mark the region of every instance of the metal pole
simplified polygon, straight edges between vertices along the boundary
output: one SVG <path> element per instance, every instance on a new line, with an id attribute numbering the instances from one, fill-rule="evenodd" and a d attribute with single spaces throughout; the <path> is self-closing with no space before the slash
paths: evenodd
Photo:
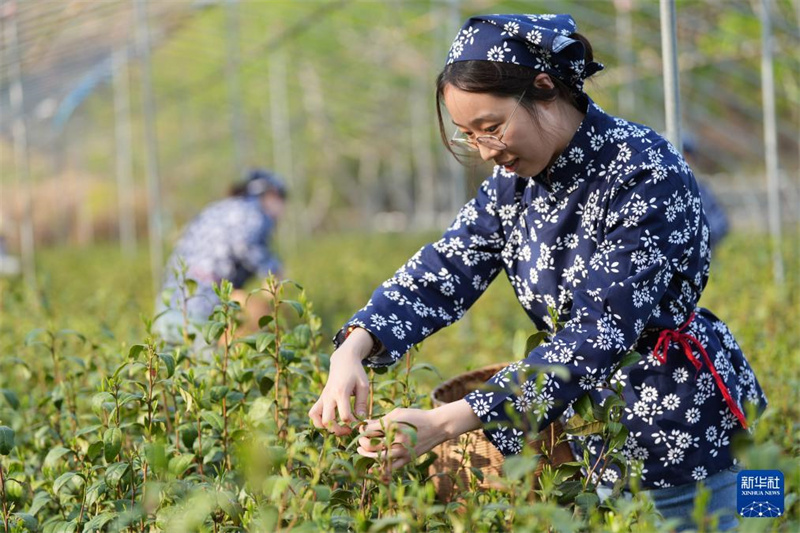
<path id="1" fill-rule="evenodd" d="M 161 205 L 161 195 L 158 162 L 158 151 L 155 118 L 155 106 L 152 83 L 152 74 L 150 56 L 150 39 L 147 12 L 147 0 L 134 0 L 134 6 L 136 14 L 136 33 L 138 53 L 141 59 L 141 96 L 144 122 L 145 142 L 146 176 L 148 203 L 148 230 L 151 270 L 154 294 L 159 291 L 162 265 L 163 261 L 163 235 Z"/>
<path id="2" fill-rule="evenodd" d="M 409 104 L 409 113 L 416 127 L 410 128 L 411 144 L 412 148 L 411 153 L 416 179 L 414 210 L 415 217 L 414 224 L 417 229 L 430 230 L 435 224 L 436 192 L 434 154 L 432 147 L 429 123 L 431 115 L 428 105 L 428 95 L 430 88 L 430 79 L 420 72 L 412 82 Z"/>
<path id="3" fill-rule="evenodd" d="M 118 193 L 118 212 L 120 246 L 123 254 L 129 257 L 134 256 L 136 245 L 135 217 L 133 208 L 134 192 L 132 176 L 132 143 L 130 97 L 128 69 L 128 52 L 126 48 L 120 48 L 114 52 L 112 57 L 113 65 L 113 89 L 115 120 L 115 138 L 116 152 L 115 169 Z"/>
<path id="4" fill-rule="evenodd" d="M 768 214 L 769 226 L 772 244 L 773 275 L 775 283 L 782 285 L 784 281 L 784 272 L 781 251 L 781 224 L 780 201 L 779 168 L 777 138 L 777 127 L 773 64 L 773 48 L 770 9 L 771 11 L 771 0 L 761 0 L 762 42 L 761 75 L 762 83 L 762 99 L 764 119 L 764 132 L 765 158 L 768 192 Z"/>
<path id="5" fill-rule="evenodd" d="M 14 157 L 17 180 L 16 185 L 22 196 L 23 207 L 20 219 L 19 235 L 23 274 L 26 283 L 31 290 L 35 291 L 37 287 L 35 272 L 35 240 L 33 216 L 33 208 L 28 148 L 27 126 L 24 108 L 24 87 L 22 77 L 22 55 L 19 48 L 17 16 L 17 3 L 12 1 L 3 5 L 3 18 L 8 20 L 5 26 L 5 44 L 10 57 L 9 67 L 10 87 L 9 94 L 12 122 L 12 133 L 14 149 Z"/>
<path id="6" fill-rule="evenodd" d="M 230 107 L 230 117 L 233 142 L 234 162 L 237 178 L 241 176 L 245 169 L 245 151 L 246 140 L 242 117 L 242 104 L 240 76 L 240 57 L 239 0 L 227 0 L 226 9 L 226 33 L 227 59 L 225 68 Z"/>
<path id="7" fill-rule="evenodd" d="M 450 193 L 449 195 L 451 200 L 449 208 L 450 212 L 447 214 L 447 218 L 452 218 L 459 209 L 463 206 L 466 201 L 466 193 L 465 189 L 466 173 L 462 164 L 456 160 L 448 153 L 446 156 L 451 172 Z M 449 8 L 448 19 L 448 24 L 445 25 L 451 29 L 445 46 L 449 47 L 453 38 L 461 26 L 460 0 L 448 0 Z"/>
<path id="8" fill-rule="evenodd" d="M 279 48 L 270 54 L 268 71 L 270 102 L 270 113 L 273 154 L 273 162 L 275 170 L 285 178 L 290 189 L 289 203 L 291 207 L 288 211 L 287 215 L 288 229 L 284 229 L 283 234 L 289 237 L 289 243 L 294 250 L 297 244 L 299 207 L 299 196 L 301 192 L 293 175 L 293 163 L 287 80 L 286 52 L 284 48 Z"/>
<path id="9" fill-rule="evenodd" d="M 662 64 L 664 83 L 666 130 L 666 138 L 682 153 L 682 146 L 680 95 L 677 46 L 677 33 L 675 0 L 660 0 L 660 12 L 662 51 Z"/>
<path id="10" fill-rule="evenodd" d="M 635 60 L 632 13 L 634 0 L 614 0 L 616 11 L 617 54 L 623 81 L 619 84 L 618 97 L 618 107 L 620 115 L 631 118 L 635 112 Z"/>

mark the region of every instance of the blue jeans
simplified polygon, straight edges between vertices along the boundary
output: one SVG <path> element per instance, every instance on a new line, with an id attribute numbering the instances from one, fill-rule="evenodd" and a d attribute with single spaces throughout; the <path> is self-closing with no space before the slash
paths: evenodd
<path id="1" fill-rule="evenodd" d="M 738 524 L 736 504 L 737 496 L 737 475 L 741 466 L 735 465 L 708 477 L 701 482 L 711 494 L 705 513 L 708 516 L 716 514 L 720 517 L 716 531 L 727 531 L 736 528 Z M 680 486 L 647 491 L 659 512 L 667 519 L 680 519 L 681 522 L 676 531 L 682 531 L 697 528 L 692 519 L 692 514 L 694 510 L 694 501 L 697 494 L 698 484 L 688 484 Z"/>

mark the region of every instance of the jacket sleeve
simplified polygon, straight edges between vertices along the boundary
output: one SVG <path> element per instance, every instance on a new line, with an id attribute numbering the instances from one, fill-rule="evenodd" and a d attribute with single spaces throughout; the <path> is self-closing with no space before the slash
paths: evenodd
<path id="1" fill-rule="evenodd" d="M 699 277 L 688 257 L 698 253 L 697 246 L 705 246 L 699 195 L 678 172 L 656 173 L 642 165 L 635 175 L 627 177 L 621 185 L 609 187 L 603 234 L 589 261 L 589 272 L 583 289 L 575 291 L 568 321 L 549 341 L 537 347 L 523 360 L 514 363 L 494 376 L 484 389 L 470 393 L 465 399 L 483 422 L 486 436 L 504 454 L 519 454 L 527 430 L 552 423 L 573 402 L 602 382 L 625 353 L 633 347 L 649 318 L 661 312 L 658 305 L 674 277 L 681 276 L 691 286 Z M 557 365 L 568 371 L 569 378 L 557 376 L 557 371 L 536 371 L 544 365 Z M 692 311 L 675 309 L 674 314 L 678 316 Z"/>
<path id="2" fill-rule="evenodd" d="M 357 325 L 367 330 L 383 345 L 383 349 L 365 359 L 364 364 L 370 367 L 388 366 L 396 362 L 414 345 L 441 328 L 458 320 L 486 289 L 502 267 L 501 253 L 504 241 L 497 209 L 497 184 L 499 179 L 495 176 L 484 181 L 475 197 L 462 208 L 441 239 L 420 249 L 390 278 L 374 291 L 366 306 L 356 313 L 344 326 Z"/>

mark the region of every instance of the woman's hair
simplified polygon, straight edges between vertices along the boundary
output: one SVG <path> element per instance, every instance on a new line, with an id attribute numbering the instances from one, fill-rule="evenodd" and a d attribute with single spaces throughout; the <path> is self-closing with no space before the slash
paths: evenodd
<path id="1" fill-rule="evenodd" d="M 235 197 L 240 197 L 247 196 L 247 187 L 248 183 L 246 180 L 242 182 L 234 183 L 229 189 L 228 196 Z"/>
<path id="2" fill-rule="evenodd" d="M 436 103 L 440 134 L 445 145 L 454 155 L 449 142 L 449 136 L 446 131 L 442 111 L 444 87 L 450 85 L 463 91 L 488 94 L 499 97 L 519 97 L 524 93 L 520 105 L 527 110 L 534 120 L 537 120 L 535 101 L 552 101 L 561 97 L 580 110 L 579 92 L 554 76 L 550 74 L 554 87 L 550 89 L 537 88 L 533 84 L 536 77 L 543 72 L 526 66 L 495 61 L 469 60 L 448 64 L 439 75 L 436 82 Z M 586 65 L 593 61 L 593 50 L 588 40 L 579 33 L 572 33 L 569 38 L 582 42 L 585 51 L 584 58 Z"/>

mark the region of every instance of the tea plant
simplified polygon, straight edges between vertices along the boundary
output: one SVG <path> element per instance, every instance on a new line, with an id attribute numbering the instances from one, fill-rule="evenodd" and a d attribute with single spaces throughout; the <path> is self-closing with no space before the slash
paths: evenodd
<path id="1" fill-rule="evenodd" d="M 216 287 L 220 303 L 205 326 L 196 331 L 186 327 L 181 343 L 170 346 L 155 335 L 148 319 L 143 329 L 129 306 L 136 287 L 108 279 L 99 284 L 119 287 L 117 292 L 65 284 L 65 291 L 30 295 L 1 280 L 3 321 L 0 325 L 0 531 L 84 532 L 97 531 L 442 531 L 662 531 L 670 528 L 636 486 L 636 467 L 619 454 L 625 432 L 617 399 L 596 406 L 583 399 L 573 406 L 576 415 L 565 429 L 573 438 L 594 439 L 604 450 L 598 463 L 581 457 L 557 468 L 544 468 L 533 491 L 540 450 L 526 448 L 520 456 L 507 461 L 497 488 L 478 490 L 474 482 L 459 489 L 450 503 L 437 500 L 428 454 L 400 471 L 388 472 L 385 464 L 357 455 L 354 437 L 336 437 L 312 428 L 306 414 L 326 382 L 331 346 L 328 337 L 339 324 L 322 322 L 305 291 L 292 283 L 268 279 L 259 291 L 273 303 L 257 332 L 243 332 L 238 319 L 241 304 L 232 299 L 228 283 Z M 797 338 L 790 325 L 797 314 L 796 281 L 791 281 L 784 295 L 750 288 L 768 286 L 751 271 L 741 270 L 724 255 L 718 287 L 737 287 L 743 303 L 724 312 L 756 365 L 773 403 L 739 455 L 747 468 L 781 468 L 787 479 L 786 515 L 778 520 L 747 520 L 742 531 L 794 531 L 798 525 L 798 410 L 792 399 L 796 378 Z M 371 372 L 370 417 L 377 417 L 399 406 L 430 408 L 427 383 L 441 381 L 431 365 L 417 360 L 435 352 L 445 362 L 473 346 L 477 354 L 525 343 L 526 334 L 518 344 L 491 319 L 472 319 L 473 333 L 454 343 L 451 335 L 432 340 L 401 363 L 381 373 Z M 594 486 L 613 466 L 621 473 L 613 493 L 601 502 Z M 501 316 L 509 304 L 489 295 L 481 304 Z M 701 498 L 698 506 L 702 530 L 713 531 L 714 517 L 704 517 Z M 618 392 L 612 380 L 604 384 L 613 399 Z M 710 290 L 709 299 L 732 298 Z M 631 494 L 622 492 L 626 481 L 630 481 Z M 758 347 L 768 340 L 769 350 Z"/>

